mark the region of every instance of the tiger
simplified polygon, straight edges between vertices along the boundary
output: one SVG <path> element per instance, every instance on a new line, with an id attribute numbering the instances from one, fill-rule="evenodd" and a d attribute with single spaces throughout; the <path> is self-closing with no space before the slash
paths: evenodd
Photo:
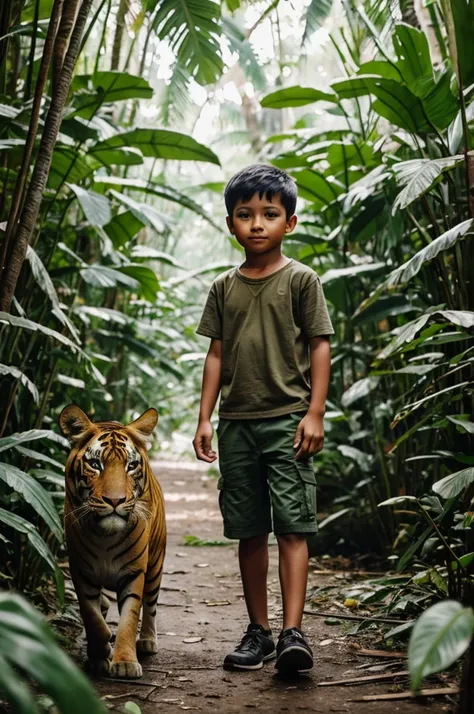
<path id="1" fill-rule="evenodd" d="M 65 466 L 65 499 L 64 522 L 70 571 L 86 633 L 87 645 L 87 669 L 94 674 L 124 679 L 136 679 L 142 677 L 142 668 L 137 658 L 137 651 L 143 654 L 153 654 L 158 651 L 155 621 L 166 547 L 166 528 L 163 493 L 151 469 L 145 446 L 158 421 L 158 412 L 152 407 L 127 426 L 115 421 L 93 422 L 77 405 L 71 404 L 63 409 L 59 418 L 60 428 L 71 443 L 71 450 Z M 110 603 L 103 592 L 104 588 L 116 592 L 120 617 L 112 657 L 111 632 L 105 620 Z M 137 634 L 140 612 L 143 605 L 142 619 L 139 640 Z"/>

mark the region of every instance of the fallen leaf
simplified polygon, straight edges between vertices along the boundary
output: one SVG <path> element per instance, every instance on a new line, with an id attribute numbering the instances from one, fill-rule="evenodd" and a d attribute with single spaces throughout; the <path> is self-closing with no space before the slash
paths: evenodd
<path id="1" fill-rule="evenodd" d="M 328 645 L 334 642 L 334 640 L 332 639 L 325 639 L 319 643 L 319 646 L 323 647 Z"/>
<path id="2" fill-rule="evenodd" d="M 203 638 L 201 637 L 189 637 L 191 638 L 186 638 L 181 641 L 184 643 L 190 644 L 197 643 L 203 641 Z"/>
<path id="3" fill-rule="evenodd" d="M 209 607 L 220 606 L 224 606 L 231 605 L 231 603 L 227 600 L 223 600 L 221 601 L 204 601 L 207 606 Z"/>
<path id="4" fill-rule="evenodd" d="M 196 564 L 196 567 L 203 568 L 209 567 L 209 564 L 207 563 L 199 563 L 201 564 Z"/>
<path id="5" fill-rule="evenodd" d="M 176 555 L 178 557 L 187 557 L 188 555 L 187 553 L 177 552 Z"/>
<path id="6" fill-rule="evenodd" d="M 359 606 L 359 602 L 356 600 L 352 598 L 346 598 L 344 601 L 344 606 L 350 609 L 357 609 Z"/>

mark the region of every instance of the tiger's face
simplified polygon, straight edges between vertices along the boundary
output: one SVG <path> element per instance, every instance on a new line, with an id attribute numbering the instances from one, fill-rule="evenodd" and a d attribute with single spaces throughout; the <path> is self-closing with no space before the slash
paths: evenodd
<path id="1" fill-rule="evenodd" d="M 149 466 L 144 441 L 151 433 L 157 421 L 157 411 L 151 408 L 132 424 L 125 426 L 117 422 L 92 422 L 76 405 L 71 405 L 61 412 L 60 424 L 63 431 L 72 442 L 72 449 L 66 467 L 66 493 L 69 507 L 66 514 L 66 528 L 72 523 L 86 523 L 91 517 L 99 529 L 107 533 L 118 532 L 136 523 L 136 519 L 149 517 L 146 496 L 146 488 Z"/>

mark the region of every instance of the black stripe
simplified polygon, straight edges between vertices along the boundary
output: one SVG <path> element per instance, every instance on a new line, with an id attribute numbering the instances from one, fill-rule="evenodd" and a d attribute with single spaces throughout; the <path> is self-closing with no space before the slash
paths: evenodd
<path id="1" fill-rule="evenodd" d="M 151 601 L 147 602 L 147 606 L 150 608 L 155 607 L 157 603 L 157 599 L 159 598 L 153 598 Z"/>
<path id="2" fill-rule="evenodd" d="M 93 559 L 97 559 L 98 556 L 87 546 L 84 540 L 81 541 L 81 546 Z"/>
<path id="3" fill-rule="evenodd" d="M 155 575 L 151 577 L 146 579 L 146 582 L 147 584 L 152 582 L 162 574 L 163 566 L 163 562 L 161 566 L 161 567 Z M 147 570 L 147 574 L 149 573 L 151 569 L 150 568 Z"/>
<path id="4" fill-rule="evenodd" d="M 152 597 L 156 595 L 159 591 L 161 586 L 161 582 L 157 585 L 158 586 L 151 591 L 145 593 L 146 597 Z"/>
<path id="5" fill-rule="evenodd" d="M 114 561 L 127 554 L 140 540 L 144 532 L 145 528 L 145 526 L 144 526 L 138 537 L 130 544 L 117 554 L 112 557 Z"/>
<path id="6" fill-rule="evenodd" d="M 153 611 L 149 613 L 150 617 L 155 617 L 156 613 L 156 609 L 154 610 Z"/>
<path id="7" fill-rule="evenodd" d="M 84 597 L 88 600 L 95 600 L 99 598 L 100 596 L 100 590 L 93 594 L 90 594 L 84 593 Z"/>
<path id="8" fill-rule="evenodd" d="M 137 570 L 133 572 L 126 574 L 122 576 L 117 580 L 116 589 L 119 594 L 129 585 L 141 574 L 143 574 L 144 570 Z"/>
<path id="9" fill-rule="evenodd" d="M 133 598 L 137 600 L 141 603 L 142 599 L 140 596 L 134 593 L 128 593 L 122 598 L 118 601 L 118 605 L 119 609 L 121 609 L 123 605 L 123 604 L 127 598 Z"/>
<path id="10" fill-rule="evenodd" d="M 86 577 L 82 571 L 81 570 L 80 575 L 83 581 L 93 589 L 99 589 L 100 591 L 100 585 L 91 581 L 87 576 Z"/>
<path id="11" fill-rule="evenodd" d="M 121 567 L 120 570 L 121 570 L 128 567 L 141 557 L 147 548 L 149 543 L 145 543 L 145 545 L 141 552 L 131 560 Z M 140 571 L 143 572 L 145 571 Z"/>
<path id="12" fill-rule="evenodd" d="M 137 521 L 130 532 L 127 537 L 128 537 L 132 536 L 136 529 L 138 525 L 138 523 Z M 111 550 L 117 547 L 119 544 L 115 543 L 117 544 L 112 545 L 107 548 L 107 550 Z"/>
<path id="13" fill-rule="evenodd" d="M 154 569 L 157 565 L 162 555 L 161 551 L 158 556 L 155 559 L 153 563 L 148 565 L 148 572 Z M 160 569 L 160 573 L 163 566 L 163 564 Z"/>

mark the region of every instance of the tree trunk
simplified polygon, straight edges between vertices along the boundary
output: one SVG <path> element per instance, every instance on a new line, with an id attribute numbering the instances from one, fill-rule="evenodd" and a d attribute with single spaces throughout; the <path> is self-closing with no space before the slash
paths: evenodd
<path id="1" fill-rule="evenodd" d="M 119 70 L 121 49 L 123 36 L 125 25 L 125 17 L 128 11 L 128 0 L 120 0 L 120 1 L 117 13 L 115 31 L 113 43 L 111 63 L 111 70 Z"/>
<path id="2" fill-rule="evenodd" d="M 27 176 L 37 132 L 42 99 L 52 57 L 53 47 L 62 10 L 64 0 L 55 0 L 45 42 L 38 76 L 35 89 L 35 94 L 30 122 L 21 165 L 12 199 L 8 221 L 4 238 L 0 260 L 0 280 L 6 264 L 10 240 L 16 225 L 18 214 L 24 193 Z"/>
<path id="3" fill-rule="evenodd" d="M 67 98 L 81 44 L 81 39 L 92 2 L 92 0 L 83 0 L 71 36 L 68 49 L 63 63 L 61 72 L 46 119 L 31 181 L 29 185 L 16 236 L 8 263 L 1 277 L 0 286 L 0 310 L 9 311 L 22 265 L 26 255 L 27 248 L 35 229 L 43 194 L 49 174 L 52 157 L 62 118 L 62 114 Z M 70 12 L 72 6 L 76 7 L 77 0 L 66 0 L 63 14 Z M 57 41 L 55 46 L 62 47 Z M 57 38 L 62 42 L 62 38 Z"/>
<path id="4" fill-rule="evenodd" d="M 415 7 L 416 0 L 400 0 L 400 8 L 403 22 L 404 22 L 420 30 L 420 26 Z"/>

